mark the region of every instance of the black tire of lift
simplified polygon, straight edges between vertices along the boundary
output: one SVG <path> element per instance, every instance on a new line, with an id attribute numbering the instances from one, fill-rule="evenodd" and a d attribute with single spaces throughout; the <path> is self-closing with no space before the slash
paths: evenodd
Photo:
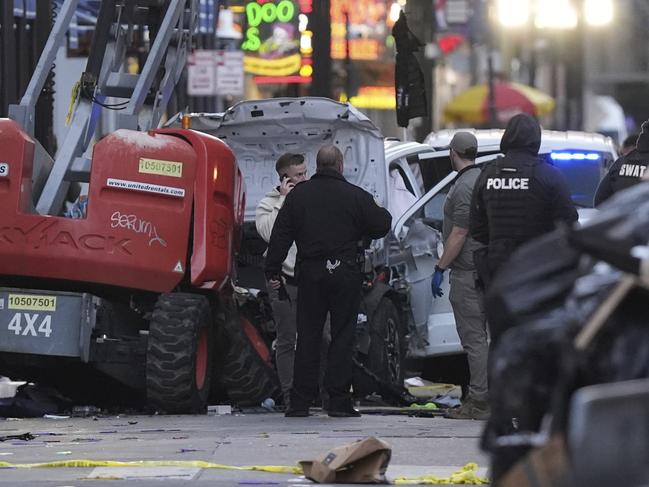
<path id="1" fill-rule="evenodd" d="M 226 390 L 229 398 L 234 404 L 244 407 L 251 406 L 259 406 L 264 399 L 271 397 L 277 397 L 279 389 L 279 383 L 276 371 L 263 360 L 251 344 L 240 323 L 242 312 L 238 310 L 229 313 L 225 320 L 223 332 L 225 336 L 223 364 L 220 376 L 220 382 Z"/>
<path id="2" fill-rule="evenodd" d="M 212 373 L 213 349 L 213 328 L 209 303 L 206 297 L 200 295 L 184 293 L 172 293 L 159 296 L 150 323 L 147 347 L 146 381 L 147 389 L 147 401 L 150 408 L 169 414 L 186 413 L 194 414 L 206 411 Z M 202 389 L 197 387 L 195 374 L 197 349 L 200 333 L 204 327 L 208 328 L 208 352 L 206 374 Z"/>

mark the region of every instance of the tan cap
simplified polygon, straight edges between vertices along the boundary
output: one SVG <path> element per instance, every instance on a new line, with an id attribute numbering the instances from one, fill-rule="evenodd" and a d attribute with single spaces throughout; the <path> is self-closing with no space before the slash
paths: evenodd
<path id="1" fill-rule="evenodd" d="M 465 131 L 460 131 L 455 133 L 448 147 L 448 148 L 452 149 L 462 157 L 474 159 L 477 156 L 478 144 L 476 137 L 472 133 Z"/>

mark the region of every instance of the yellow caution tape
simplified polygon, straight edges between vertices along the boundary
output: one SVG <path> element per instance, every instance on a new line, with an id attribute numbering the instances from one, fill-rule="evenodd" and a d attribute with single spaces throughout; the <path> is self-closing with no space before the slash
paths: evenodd
<path id="1" fill-rule="evenodd" d="M 299 475 L 303 474 L 302 468 L 298 466 L 273 466 L 269 465 L 253 466 L 234 466 L 201 461 L 166 460 L 136 461 L 120 461 L 79 459 L 37 463 L 14 464 L 7 462 L 0 462 L 0 468 L 84 468 L 107 467 L 175 467 L 248 471 L 258 471 L 272 473 L 294 474 Z M 416 477 L 399 477 L 394 479 L 393 484 L 437 485 L 445 484 L 480 485 L 489 484 L 489 480 L 477 475 L 477 464 L 470 463 L 454 472 L 448 477 L 437 477 L 433 475 L 428 475 Z"/>
<path id="2" fill-rule="evenodd" d="M 65 125 L 69 124 L 73 115 L 74 108 L 78 99 L 80 91 L 80 81 L 77 81 L 73 86 L 71 92 L 71 99 L 67 115 L 65 121 Z"/>
<path id="3" fill-rule="evenodd" d="M 430 475 L 415 477 L 399 477 L 394 479 L 393 484 L 400 484 L 431 485 L 450 484 L 475 485 L 480 485 L 489 484 L 489 480 L 483 477 L 479 477 L 477 474 L 478 465 L 474 463 L 470 463 L 455 471 L 447 478 Z"/>
<path id="4" fill-rule="evenodd" d="M 274 473 L 303 474 L 302 468 L 298 466 L 234 466 L 219 464 L 203 461 L 176 461 L 172 460 L 152 461 L 125 461 L 91 460 L 80 459 L 78 460 L 69 460 L 39 463 L 14 464 L 6 462 L 0 462 L 0 468 L 83 468 L 106 467 L 177 467 L 250 471 L 258 471 Z"/>

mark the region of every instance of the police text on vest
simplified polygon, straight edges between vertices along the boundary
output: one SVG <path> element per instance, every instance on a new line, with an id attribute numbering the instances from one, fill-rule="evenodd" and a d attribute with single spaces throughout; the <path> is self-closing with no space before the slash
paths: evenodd
<path id="1" fill-rule="evenodd" d="M 488 178 L 487 181 L 486 189 L 505 190 L 529 190 L 529 178 Z"/>
<path id="2" fill-rule="evenodd" d="M 635 177 L 639 178 L 643 176 L 646 169 L 646 166 L 635 164 L 623 164 L 620 169 L 619 176 Z"/>

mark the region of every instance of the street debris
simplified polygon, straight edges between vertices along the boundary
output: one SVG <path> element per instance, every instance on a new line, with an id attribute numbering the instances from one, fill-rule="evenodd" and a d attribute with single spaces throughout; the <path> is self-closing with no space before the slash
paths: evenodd
<path id="1" fill-rule="evenodd" d="M 424 387 L 425 385 L 424 381 L 419 377 L 413 377 L 404 380 L 404 385 L 407 387 Z"/>
<path id="2" fill-rule="evenodd" d="M 451 384 L 435 383 L 416 377 L 404 380 L 406 387 L 399 395 L 399 407 L 386 405 L 380 396 L 369 396 L 365 398 L 364 405 L 359 408 L 363 414 L 389 415 L 401 415 L 417 417 L 430 417 L 443 416 L 448 408 L 460 407 L 461 387 Z"/>
<path id="3" fill-rule="evenodd" d="M 207 409 L 207 414 L 210 415 L 227 415 L 232 414 L 232 409 L 231 405 L 227 404 L 229 405 L 209 405 Z"/>
<path id="4" fill-rule="evenodd" d="M 16 394 L 17 388 L 27 383 L 24 381 L 13 381 L 8 377 L 0 376 L 0 399 L 9 398 L 13 398 Z"/>
<path id="5" fill-rule="evenodd" d="M 410 408 L 419 409 L 433 410 L 437 410 L 440 408 L 433 402 L 429 402 L 425 404 L 419 404 L 415 403 L 411 404 Z"/>
<path id="6" fill-rule="evenodd" d="M 391 447 L 385 442 L 374 437 L 368 437 L 360 441 L 335 448 L 312 460 L 305 460 L 299 462 L 307 478 L 317 483 L 387 483 L 385 473 L 391 458 Z"/>
<path id="7" fill-rule="evenodd" d="M 34 439 L 37 437 L 32 434 L 28 432 L 26 433 L 15 435 L 10 435 L 0 436 L 0 442 L 15 440 L 29 441 Z"/>
<path id="8" fill-rule="evenodd" d="M 443 417 L 446 411 L 444 410 L 414 404 L 409 407 L 362 407 L 359 409 L 362 414 L 373 415 L 391 415 L 417 417 Z"/>
<path id="9" fill-rule="evenodd" d="M 270 397 L 265 399 L 261 402 L 261 407 L 266 410 L 270 412 L 276 412 L 275 409 L 275 401 L 271 398 Z"/>
<path id="10" fill-rule="evenodd" d="M 46 414 L 58 414 L 62 412 L 71 405 L 71 401 L 53 388 L 30 383 L 23 383 L 15 387 L 15 393 L 7 397 L 0 398 L 0 417 L 11 417 L 24 418 L 41 417 Z M 18 384 L 18 382 L 12 381 L 0 382 L 6 388 L 11 384 Z"/>
<path id="11" fill-rule="evenodd" d="M 157 428 L 153 429 L 143 429 L 139 431 L 142 433 L 148 433 L 167 432 L 181 432 L 181 430 L 179 429 L 170 429 Z"/>
<path id="12" fill-rule="evenodd" d="M 448 395 L 441 395 L 443 396 L 438 396 L 433 399 L 433 402 L 440 407 L 445 408 L 453 408 L 458 407 L 462 404 L 459 398 Z"/>

